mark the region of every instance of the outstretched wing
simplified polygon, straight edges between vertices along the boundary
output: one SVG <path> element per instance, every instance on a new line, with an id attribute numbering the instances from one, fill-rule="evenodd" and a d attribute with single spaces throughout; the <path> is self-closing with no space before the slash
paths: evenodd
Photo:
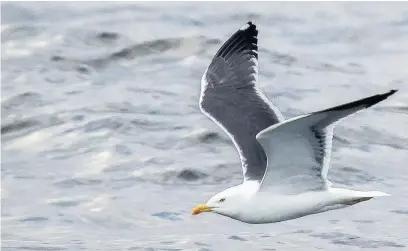
<path id="1" fill-rule="evenodd" d="M 201 86 L 200 107 L 202 111 L 225 131 L 234 143 L 239 153 L 243 168 L 244 180 L 261 180 L 265 173 L 267 160 L 265 152 L 255 137 L 258 132 L 276 123 L 280 122 L 283 118 L 279 111 L 268 101 L 258 88 L 257 84 L 258 74 L 258 52 L 257 39 L 258 31 L 253 23 L 249 22 L 235 33 L 227 40 L 216 54 L 209 66 L 202 77 Z"/>
<path id="2" fill-rule="evenodd" d="M 272 126 L 260 132 L 257 137 L 267 154 L 268 160 L 268 165 L 267 170 L 263 179 L 261 189 L 272 188 L 283 193 L 297 193 L 312 190 L 318 190 L 325 189 L 328 185 L 327 176 L 331 152 L 334 125 L 341 119 L 361 110 L 369 107 L 385 99 L 397 91 L 393 89 L 387 93 L 376 95 L 356 101 L 321 111 L 297 117 Z"/>

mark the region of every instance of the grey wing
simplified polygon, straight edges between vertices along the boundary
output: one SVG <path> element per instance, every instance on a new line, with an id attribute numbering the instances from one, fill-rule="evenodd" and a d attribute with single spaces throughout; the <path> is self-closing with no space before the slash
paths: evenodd
<path id="1" fill-rule="evenodd" d="M 256 134 L 262 130 L 276 123 L 280 122 L 283 118 L 279 112 L 265 97 L 258 88 L 257 84 L 258 72 L 258 52 L 257 39 L 258 31 L 253 23 L 249 22 L 230 37 L 223 45 L 216 54 L 211 63 L 203 75 L 201 85 L 200 107 L 202 111 L 225 131 L 234 143 L 239 153 L 243 168 L 244 180 L 261 180 L 265 173 L 267 160 L 266 155 L 262 147 L 256 139 Z"/>
<path id="2" fill-rule="evenodd" d="M 391 90 L 390 92 L 373 96 L 335 107 L 321 111 L 294 118 L 268 128 L 258 134 L 257 138 L 262 145 L 266 152 L 268 157 L 268 165 L 267 170 L 263 179 L 261 189 L 272 188 L 282 193 L 297 193 L 312 190 L 319 190 L 327 188 L 329 184 L 327 177 L 331 152 L 333 132 L 336 122 L 354 113 L 371 106 L 385 99 L 397 91 Z"/>

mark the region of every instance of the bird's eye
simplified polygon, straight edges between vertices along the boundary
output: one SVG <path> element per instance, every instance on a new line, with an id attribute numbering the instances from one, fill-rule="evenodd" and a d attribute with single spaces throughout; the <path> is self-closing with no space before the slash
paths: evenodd
<path id="1" fill-rule="evenodd" d="M 220 202 L 224 202 L 225 200 L 225 198 L 223 198 L 218 201 Z"/>

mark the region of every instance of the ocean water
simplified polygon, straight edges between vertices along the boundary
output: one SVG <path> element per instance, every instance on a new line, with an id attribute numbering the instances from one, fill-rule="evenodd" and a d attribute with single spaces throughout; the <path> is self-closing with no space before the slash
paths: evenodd
<path id="1" fill-rule="evenodd" d="M 33 3 L 1 2 L 1 233 L 3 250 L 235 250 L 406 250 L 408 246 L 408 15 L 408 3 L 347 3 L 343 2 L 285 3 L 218 3 L 180 2 L 176 3 L 120 2 L 39 2 Z M 278 106 L 286 118 L 326 108 L 397 88 L 399 92 L 380 104 L 343 121 L 336 127 L 331 168 L 328 176 L 336 186 L 365 190 L 380 190 L 393 195 L 389 197 L 376 199 L 347 208 L 274 224 L 250 225 L 212 214 L 190 216 L 191 208 L 218 192 L 242 181 L 238 154 L 228 137 L 210 120 L 199 111 L 198 102 L 201 76 L 216 51 L 229 36 L 250 19 L 258 25 L 260 56 L 260 86 L 271 101 Z"/>

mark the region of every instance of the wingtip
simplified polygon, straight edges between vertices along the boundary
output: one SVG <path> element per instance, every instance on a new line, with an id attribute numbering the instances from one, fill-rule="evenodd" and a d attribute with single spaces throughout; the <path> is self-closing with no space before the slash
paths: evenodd
<path id="1" fill-rule="evenodd" d="M 247 23 L 240 28 L 240 30 L 244 31 L 247 30 L 256 30 L 256 26 L 252 21 L 248 21 Z"/>
<path id="2" fill-rule="evenodd" d="M 366 98 L 361 99 L 356 101 L 341 105 L 331 108 L 321 111 L 322 112 L 332 111 L 337 110 L 342 110 L 351 109 L 355 107 L 362 106 L 365 108 L 368 108 L 386 99 L 398 91 L 397 89 L 392 89 L 386 93 L 374 95 Z"/>
<path id="3" fill-rule="evenodd" d="M 257 35 L 258 37 L 258 31 L 255 24 L 251 21 L 249 21 L 244 25 L 231 36 L 221 47 L 216 54 L 215 57 L 221 57 L 227 60 L 233 55 L 243 52 L 253 56 L 257 59 L 258 57 L 258 40 Z M 239 55 L 242 56 L 242 54 Z"/>
<path id="4" fill-rule="evenodd" d="M 390 96 L 397 92 L 399 90 L 395 89 L 391 89 L 391 90 L 385 93 L 381 94 L 375 95 L 366 99 L 368 102 L 367 101 L 366 106 L 367 108 L 380 102 L 386 99 Z"/>
<path id="5" fill-rule="evenodd" d="M 375 102 L 374 104 L 386 99 L 390 96 L 397 92 L 399 90 L 395 89 L 392 89 L 386 93 L 381 94 L 377 95 L 378 97 L 378 102 Z"/>
<path id="6" fill-rule="evenodd" d="M 387 93 L 388 95 L 389 96 L 397 92 L 399 90 L 397 89 L 392 89 Z"/>
<path id="7" fill-rule="evenodd" d="M 257 26 L 253 23 L 255 22 L 249 21 L 248 20 L 247 24 L 252 27 L 252 26 L 256 27 Z"/>

